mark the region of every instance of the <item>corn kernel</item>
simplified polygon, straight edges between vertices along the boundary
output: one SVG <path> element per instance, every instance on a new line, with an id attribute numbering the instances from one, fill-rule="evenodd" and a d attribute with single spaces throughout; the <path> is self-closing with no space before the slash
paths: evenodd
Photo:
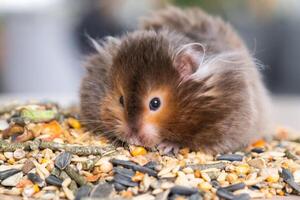
<path id="1" fill-rule="evenodd" d="M 210 190 L 212 187 L 213 186 L 209 183 L 207 182 L 203 182 L 199 184 L 198 187 L 203 190 L 206 191 Z"/>
<path id="2" fill-rule="evenodd" d="M 250 168 L 248 164 L 243 164 L 238 166 L 235 168 L 235 172 L 236 171 L 238 175 L 243 174 L 248 174 L 250 170 Z"/>
<path id="3" fill-rule="evenodd" d="M 267 180 L 267 182 L 273 183 L 278 182 L 279 178 L 280 178 L 278 172 L 277 174 L 273 174 L 269 176 L 268 176 L 266 180 Z"/>
<path id="4" fill-rule="evenodd" d="M 266 145 L 266 141 L 262 139 L 261 139 L 259 140 L 258 140 L 252 144 L 252 146 L 258 148 L 262 148 Z"/>
<path id="5" fill-rule="evenodd" d="M 183 148 L 179 150 L 179 153 L 183 155 L 183 156 L 187 156 L 187 155 L 190 151 L 191 150 L 187 147 L 185 148 Z"/>
<path id="6" fill-rule="evenodd" d="M 284 196 L 285 194 L 283 190 L 279 190 L 278 192 L 277 190 L 277 194 L 281 196 Z"/>
<path id="7" fill-rule="evenodd" d="M 144 177 L 144 174 L 138 171 L 137 171 L 133 177 L 132 178 L 131 177 L 132 181 L 137 182 L 142 181 Z"/>
<path id="8" fill-rule="evenodd" d="M 11 159 L 7 160 L 8 163 L 12 165 L 16 162 L 15 161 L 13 158 L 9 158 Z"/>
<path id="9" fill-rule="evenodd" d="M 231 173 L 227 175 L 226 180 L 231 183 L 233 183 L 237 181 L 238 180 L 238 176 L 236 174 L 232 173 Z"/>
<path id="10" fill-rule="evenodd" d="M 282 162 L 281 167 L 287 169 L 289 168 L 289 163 L 287 162 Z"/>
<path id="11" fill-rule="evenodd" d="M 132 198 L 133 194 L 132 191 L 122 191 L 121 194 L 122 197 L 125 198 Z"/>
<path id="12" fill-rule="evenodd" d="M 81 124 L 80 123 L 77 119 L 73 118 L 68 118 L 68 123 L 72 128 L 76 129 L 80 129 L 81 128 Z"/>
<path id="13" fill-rule="evenodd" d="M 146 155 L 147 154 L 147 150 L 143 147 L 132 147 L 130 151 L 132 156 Z"/>
<path id="14" fill-rule="evenodd" d="M 196 170 L 194 171 L 194 175 L 196 178 L 200 178 L 201 177 L 201 173 L 200 170 Z"/>
<path id="15" fill-rule="evenodd" d="M 35 193 L 39 192 L 40 190 L 38 185 L 36 184 L 34 184 L 33 188 Z"/>
<path id="16" fill-rule="evenodd" d="M 40 164 L 43 164 L 48 162 L 48 159 L 42 158 L 40 162 L 42 163 Z"/>

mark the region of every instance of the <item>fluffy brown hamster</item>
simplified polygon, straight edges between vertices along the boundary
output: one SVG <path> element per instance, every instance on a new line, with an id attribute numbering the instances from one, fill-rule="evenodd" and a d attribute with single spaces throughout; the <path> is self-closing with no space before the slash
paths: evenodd
<path id="1" fill-rule="evenodd" d="M 82 82 L 81 93 L 81 112 L 83 122 L 92 130 L 102 132 L 110 138 L 133 144 L 151 147 L 158 145 L 168 150 L 177 146 L 185 146 L 195 149 L 201 149 L 208 152 L 219 153 L 231 151 L 247 145 L 261 133 L 265 131 L 269 104 L 267 94 L 263 85 L 257 65 L 249 53 L 243 42 L 231 26 L 217 17 L 211 16 L 199 9 L 195 8 L 182 10 L 172 7 L 155 13 L 142 21 L 140 29 L 117 38 L 110 37 L 100 43 L 95 44 L 98 53 L 90 56 L 87 63 L 87 73 Z"/>

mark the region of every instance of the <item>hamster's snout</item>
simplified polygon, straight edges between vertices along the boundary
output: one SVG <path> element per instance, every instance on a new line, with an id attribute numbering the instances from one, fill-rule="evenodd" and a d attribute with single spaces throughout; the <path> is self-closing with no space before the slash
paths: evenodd
<path id="1" fill-rule="evenodd" d="M 144 124 L 142 123 L 139 127 L 135 126 L 130 126 L 129 124 L 124 132 L 125 134 L 125 139 L 128 143 L 136 145 L 140 145 L 148 147 L 152 147 L 156 145 L 160 142 L 160 138 L 158 134 L 158 131 L 156 127 L 150 124 Z"/>

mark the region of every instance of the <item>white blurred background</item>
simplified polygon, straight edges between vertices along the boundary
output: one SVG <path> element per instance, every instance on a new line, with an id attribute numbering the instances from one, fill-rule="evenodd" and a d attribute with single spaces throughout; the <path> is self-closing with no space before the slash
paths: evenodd
<path id="1" fill-rule="evenodd" d="M 272 93 L 275 107 L 274 114 L 277 123 L 295 130 L 300 130 L 300 66 L 299 62 L 300 54 L 300 0 L 294 0 L 230 0 L 226 1 L 220 0 L 106 0 L 0 0 L 0 102 L 8 102 L 12 99 L 26 100 L 31 99 L 50 99 L 66 104 L 73 102 L 78 102 L 78 91 L 81 77 L 84 73 L 82 62 L 85 55 L 94 52 L 88 41 L 88 36 L 99 39 L 109 35 L 119 35 L 136 27 L 138 17 L 169 4 L 174 4 L 180 6 L 199 6 L 211 13 L 220 15 L 233 24 L 245 40 L 254 56 L 266 66 L 263 72 L 267 86 Z"/>

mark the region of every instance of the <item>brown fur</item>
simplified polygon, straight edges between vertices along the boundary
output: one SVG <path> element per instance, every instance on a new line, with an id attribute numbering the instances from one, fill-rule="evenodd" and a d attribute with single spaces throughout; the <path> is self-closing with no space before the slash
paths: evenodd
<path id="1" fill-rule="evenodd" d="M 182 10 L 175 8 L 169 8 L 144 19 L 141 25 L 141 29 L 118 38 L 106 40 L 98 50 L 100 52 L 90 57 L 87 63 L 88 68 L 86 77 L 82 80 L 81 95 L 81 109 L 83 121 L 92 130 L 98 130 L 112 138 L 116 138 L 126 142 L 130 142 L 138 140 L 140 144 L 147 146 L 153 146 L 163 141 L 167 141 L 196 149 L 200 148 L 209 152 L 227 152 L 248 145 L 259 133 L 264 131 L 267 125 L 266 118 L 268 99 L 255 63 L 249 54 L 243 42 L 231 27 L 218 18 L 210 16 L 199 9 L 190 9 Z M 163 96 L 164 104 L 160 110 L 154 113 L 149 111 L 146 99 L 155 92 Z M 157 128 L 158 136 L 154 138 L 140 132 L 141 125 L 151 123 Z M 197 45 L 192 45 L 194 49 L 180 51 L 185 44 L 200 43 L 205 49 L 196 49 Z M 120 104 L 119 100 L 120 96 L 124 96 L 125 102 L 124 109 Z M 199 61 L 200 56 L 203 60 Z"/>

